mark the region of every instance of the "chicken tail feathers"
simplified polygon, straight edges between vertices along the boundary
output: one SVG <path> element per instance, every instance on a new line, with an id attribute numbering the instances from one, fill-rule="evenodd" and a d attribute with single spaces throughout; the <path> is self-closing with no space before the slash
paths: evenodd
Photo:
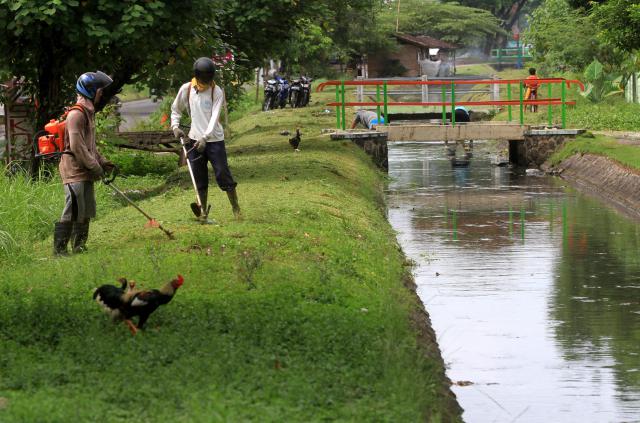
<path id="1" fill-rule="evenodd" d="M 124 291 L 116 286 L 110 285 L 103 285 L 95 290 L 93 294 L 93 298 L 103 309 L 107 313 L 114 319 L 118 318 L 120 315 L 120 309 L 123 304 L 123 298 Z"/>

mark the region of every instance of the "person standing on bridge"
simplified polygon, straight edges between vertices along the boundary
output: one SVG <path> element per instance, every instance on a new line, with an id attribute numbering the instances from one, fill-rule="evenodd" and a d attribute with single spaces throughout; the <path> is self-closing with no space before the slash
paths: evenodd
<path id="1" fill-rule="evenodd" d="M 223 90 L 215 83 L 214 78 L 216 69 L 213 60 L 207 57 L 201 57 L 194 62 L 193 69 L 194 78 L 190 81 L 182 85 L 171 107 L 171 127 L 175 137 L 185 139 L 190 163 L 201 203 L 201 209 L 191 207 L 198 218 L 207 218 L 201 215 L 200 209 L 206 214 L 209 181 L 208 172 L 208 162 L 211 162 L 218 187 L 227 193 L 235 218 L 240 219 L 241 215 L 236 188 L 237 184 L 234 180 L 228 165 L 224 137 L 224 131 L 219 119 L 225 100 Z M 191 125 L 187 140 L 187 136 L 179 126 L 181 117 L 185 111 L 191 116 Z"/>
<path id="2" fill-rule="evenodd" d="M 525 100 L 533 100 L 537 99 L 537 90 L 540 84 L 539 82 L 539 78 L 536 74 L 536 68 L 529 68 L 529 76 L 525 79 L 524 84 L 526 88 Z M 533 112 L 537 112 L 537 105 L 531 105 L 529 109 Z"/>
<path id="3" fill-rule="evenodd" d="M 72 249 L 75 254 L 86 250 L 85 244 L 88 238 L 90 219 L 96 216 L 96 202 L 94 190 L 94 181 L 100 180 L 103 175 L 110 172 L 115 168 L 114 164 L 102 156 L 98 151 L 96 144 L 95 109 L 94 104 L 98 102 L 102 95 L 102 90 L 113 82 L 111 78 L 101 71 L 84 73 L 78 79 L 76 85 L 77 99 L 76 104 L 69 112 L 66 118 L 66 124 L 64 140 L 64 151 L 70 154 L 62 154 L 59 167 L 65 193 L 65 204 L 60 221 L 55 223 L 54 232 L 54 255 L 67 255 L 67 244 L 72 240 Z"/>

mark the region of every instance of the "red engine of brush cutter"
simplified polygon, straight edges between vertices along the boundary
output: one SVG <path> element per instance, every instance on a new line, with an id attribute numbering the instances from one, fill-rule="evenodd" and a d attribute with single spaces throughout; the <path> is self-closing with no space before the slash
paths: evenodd
<path id="1" fill-rule="evenodd" d="M 66 124 L 66 117 L 71 110 L 80 110 L 84 112 L 84 107 L 78 104 L 76 104 L 70 108 L 57 120 L 53 119 L 44 127 L 44 131 L 39 131 L 35 136 L 34 142 L 36 150 L 36 157 L 47 157 L 56 156 L 64 153 L 64 136 Z"/>
<path id="2" fill-rule="evenodd" d="M 48 155 L 62 152 L 64 147 L 63 145 L 63 141 L 66 122 L 52 119 L 49 123 L 45 125 L 45 131 L 49 134 L 38 137 L 37 144 L 39 155 Z"/>

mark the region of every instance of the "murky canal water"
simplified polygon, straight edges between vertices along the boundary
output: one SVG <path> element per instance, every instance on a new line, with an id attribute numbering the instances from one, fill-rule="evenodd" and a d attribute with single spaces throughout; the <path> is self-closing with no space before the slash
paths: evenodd
<path id="1" fill-rule="evenodd" d="M 415 276 L 419 294 L 431 317 L 454 390 L 469 422 L 640 422 L 640 226 L 598 202 L 573 191 L 559 178 L 527 176 L 511 169 L 491 166 L 489 157 L 477 148 L 469 168 L 452 168 L 442 145 L 400 144 L 389 148 L 389 219 L 406 254 L 416 262 Z"/>

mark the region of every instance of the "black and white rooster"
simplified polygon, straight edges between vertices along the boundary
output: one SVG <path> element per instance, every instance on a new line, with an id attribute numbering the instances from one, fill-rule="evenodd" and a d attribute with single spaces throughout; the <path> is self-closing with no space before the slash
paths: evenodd
<path id="1" fill-rule="evenodd" d="M 106 313 L 111 317 L 113 321 L 123 321 L 127 324 L 133 336 L 137 333 L 138 329 L 142 329 L 150 314 L 154 312 L 159 306 L 169 303 L 177 290 L 184 283 L 184 279 L 180 274 L 177 277 L 166 284 L 159 289 L 143 290 L 139 290 L 135 288 L 135 282 L 123 278 L 117 279 L 121 283 L 120 287 L 106 284 L 101 286 L 94 291 L 93 299 L 101 305 Z M 136 326 L 131 320 L 134 316 L 138 316 L 138 323 Z"/>

